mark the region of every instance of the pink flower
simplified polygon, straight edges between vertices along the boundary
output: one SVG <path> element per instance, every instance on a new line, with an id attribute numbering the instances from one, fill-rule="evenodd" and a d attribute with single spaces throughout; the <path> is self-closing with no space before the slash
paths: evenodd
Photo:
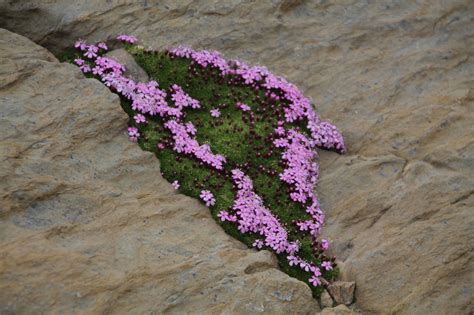
<path id="1" fill-rule="evenodd" d="M 163 150 L 165 147 L 166 146 L 162 143 L 158 143 L 157 146 L 157 147 L 159 150 Z"/>
<path id="2" fill-rule="evenodd" d="M 321 245 L 322 249 L 327 250 L 329 247 L 329 241 L 325 239 L 323 239 L 321 243 Z"/>
<path id="3" fill-rule="evenodd" d="M 84 65 L 85 61 L 82 59 L 78 58 L 74 60 L 74 63 L 79 66 L 80 66 Z"/>
<path id="4" fill-rule="evenodd" d="M 147 122 L 146 121 L 145 115 L 144 117 L 142 114 L 136 114 L 134 117 L 134 119 L 137 124 L 143 123 Z"/>
<path id="5" fill-rule="evenodd" d="M 202 190 L 200 196 L 200 197 L 205 203 L 207 207 L 212 206 L 215 204 L 216 200 L 211 192 L 207 190 Z"/>
<path id="6" fill-rule="evenodd" d="M 97 57 L 98 47 L 94 45 L 90 45 L 87 47 L 87 51 L 84 54 L 84 56 L 90 59 L 95 59 L 93 58 Z"/>
<path id="7" fill-rule="evenodd" d="M 275 129 L 275 133 L 279 136 L 281 136 L 285 135 L 285 129 L 281 126 L 280 126 Z"/>
<path id="8" fill-rule="evenodd" d="M 237 102 L 236 105 L 237 108 L 245 112 L 245 111 L 249 111 L 252 109 L 249 106 L 240 102 Z"/>
<path id="9" fill-rule="evenodd" d="M 325 261 L 320 265 L 324 268 L 326 269 L 324 270 L 332 270 L 333 268 L 331 262 Z"/>
<path id="10" fill-rule="evenodd" d="M 273 142 L 275 146 L 275 147 L 280 148 L 284 148 L 288 146 L 288 140 L 286 139 L 275 139 Z"/>
<path id="11" fill-rule="evenodd" d="M 226 211 L 222 210 L 222 212 L 221 210 L 217 216 L 221 219 L 221 221 L 237 222 L 237 217 L 235 215 L 231 215 Z"/>
<path id="12" fill-rule="evenodd" d="M 189 134 L 194 135 L 196 135 L 197 131 L 197 130 L 192 122 L 189 122 L 185 124 L 186 130 Z"/>
<path id="13" fill-rule="evenodd" d="M 84 73 L 88 73 L 92 71 L 90 70 L 92 70 L 90 66 L 86 64 L 85 64 L 81 66 L 80 65 L 80 70 Z"/>
<path id="14" fill-rule="evenodd" d="M 171 184 L 174 189 L 176 190 L 180 188 L 180 185 L 178 181 L 176 179 L 175 182 L 174 180 L 172 184 Z"/>
<path id="15" fill-rule="evenodd" d="M 124 34 L 117 36 L 117 39 L 123 42 L 133 44 L 137 41 L 137 38 L 133 36 L 129 35 L 125 35 Z"/>
<path id="16" fill-rule="evenodd" d="M 321 280 L 319 279 L 320 278 L 313 275 L 309 280 L 309 281 L 313 286 L 317 286 L 321 285 Z"/>
<path id="17" fill-rule="evenodd" d="M 97 44 L 97 47 L 104 50 L 108 50 L 108 46 L 103 42 L 101 42 Z"/>
<path id="18" fill-rule="evenodd" d="M 76 40 L 74 47 L 80 49 L 82 51 L 84 51 L 87 47 L 86 43 L 82 40 L 78 40 L 77 42 Z"/>
<path id="19" fill-rule="evenodd" d="M 221 116 L 221 111 L 220 113 L 219 109 L 214 109 L 210 110 L 210 112 L 212 117 L 216 117 L 216 118 Z"/>
<path id="20" fill-rule="evenodd" d="M 299 265 L 300 260 L 299 259 L 298 257 L 291 255 L 286 257 L 288 261 L 290 266 L 294 266 Z"/>
<path id="21" fill-rule="evenodd" d="M 253 246 L 259 249 L 261 249 L 264 245 L 263 241 L 258 239 L 254 241 Z"/>
<path id="22" fill-rule="evenodd" d="M 137 142 L 140 135 L 137 128 L 133 127 L 129 127 L 128 129 L 128 133 L 130 141 L 135 142 Z"/>

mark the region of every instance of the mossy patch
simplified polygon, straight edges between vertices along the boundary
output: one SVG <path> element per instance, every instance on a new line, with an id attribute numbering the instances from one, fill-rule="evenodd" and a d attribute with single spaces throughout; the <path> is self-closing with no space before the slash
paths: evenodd
<path id="1" fill-rule="evenodd" d="M 230 76 L 222 77 L 216 69 L 204 68 L 193 64 L 188 59 L 172 57 L 164 52 L 146 51 L 136 46 L 126 45 L 126 49 L 134 56 L 137 62 L 147 73 L 151 80 L 157 81 L 161 89 L 166 90 L 176 83 L 190 96 L 200 102 L 201 109 L 183 109 L 186 115 L 182 122 L 192 122 L 197 129 L 196 140 L 201 144 L 209 144 L 213 153 L 225 156 L 227 160 L 223 171 L 216 171 L 201 162 L 186 155 L 178 153 L 169 148 L 158 149 L 157 144 L 170 139 L 171 134 L 164 126 L 165 121 L 158 116 L 148 117 L 147 124 L 136 124 L 132 117 L 137 113 L 131 107 L 130 101 L 122 97 L 121 102 L 122 108 L 130 117 L 129 125 L 137 127 L 141 135 L 138 142 L 141 148 L 155 153 L 160 162 L 163 177 L 170 182 L 178 181 L 180 185 L 179 192 L 198 199 L 203 189 L 210 190 L 216 198 L 216 203 L 210 209 L 212 216 L 227 233 L 251 247 L 255 240 L 262 237 L 258 235 L 240 233 L 235 224 L 220 221 L 217 215 L 222 210 L 231 209 L 235 198 L 235 191 L 232 180 L 228 174 L 235 168 L 241 168 L 253 181 L 255 193 L 262 197 L 264 203 L 287 229 L 290 240 L 299 240 L 301 244 L 298 256 L 319 266 L 322 262 L 314 255 L 309 235 L 299 231 L 293 222 L 310 219 L 303 206 L 291 200 L 288 193 L 289 187 L 279 179 L 278 174 L 283 171 L 281 160 L 282 149 L 275 148 L 270 136 L 284 115 L 283 109 L 286 104 L 267 97 L 264 92 L 242 84 L 233 84 Z M 308 283 L 310 273 L 288 265 L 287 254 L 277 255 L 281 269 L 291 276 Z M 322 276 L 329 281 L 337 276 L 337 269 L 327 271 L 321 268 Z M 244 112 L 236 107 L 237 102 L 249 105 L 254 116 L 250 117 L 249 112 Z M 297 127 L 302 132 L 308 134 L 305 123 L 301 121 L 284 127 Z M 74 54 L 67 52 L 59 57 L 62 61 L 73 62 Z M 311 286 L 314 296 L 318 296 L 324 288 Z M 211 109 L 219 109 L 221 117 L 212 117 L 210 113 Z M 173 103 L 168 95 L 167 102 Z"/>

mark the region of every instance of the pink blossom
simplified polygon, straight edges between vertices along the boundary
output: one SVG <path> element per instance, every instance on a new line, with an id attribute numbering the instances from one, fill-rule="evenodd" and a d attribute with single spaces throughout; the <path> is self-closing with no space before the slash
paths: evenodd
<path id="1" fill-rule="evenodd" d="M 186 130 L 189 134 L 194 135 L 196 135 L 197 131 L 197 130 L 192 122 L 189 122 L 185 124 Z"/>
<path id="2" fill-rule="evenodd" d="M 221 113 L 219 110 L 220 109 L 212 109 L 211 111 L 210 109 L 211 116 L 214 117 L 220 117 Z"/>
<path id="3" fill-rule="evenodd" d="M 288 261 L 290 266 L 294 266 L 299 265 L 299 261 L 300 261 L 298 257 L 291 255 L 286 257 Z"/>
<path id="4" fill-rule="evenodd" d="M 235 222 L 237 221 L 237 217 L 234 215 L 229 214 L 228 211 L 226 211 L 222 210 L 222 212 L 221 210 L 217 216 L 223 221 Z"/>
<path id="5" fill-rule="evenodd" d="M 323 239 L 321 243 L 321 247 L 325 250 L 327 250 L 329 247 L 329 241 L 325 239 Z"/>
<path id="6" fill-rule="evenodd" d="M 249 111 L 252 109 L 249 106 L 240 102 L 237 102 L 236 105 L 237 108 L 245 112 L 245 111 Z"/>
<path id="7" fill-rule="evenodd" d="M 281 126 L 277 127 L 275 130 L 275 134 L 277 134 L 279 136 L 284 136 L 285 134 L 285 129 Z"/>
<path id="8" fill-rule="evenodd" d="M 137 124 L 143 123 L 147 122 L 146 121 L 145 115 L 144 117 L 142 114 L 136 114 L 134 117 L 134 119 Z"/>
<path id="9" fill-rule="evenodd" d="M 264 245 L 263 241 L 259 239 L 258 239 L 254 241 L 253 246 L 259 249 L 261 249 Z"/>
<path id="10" fill-rule="evenodd" d="M 79 66 L 81 66 L 85 64 L 85 61 L 83 59 L 77 58 L 75 60 L 74 58 L 74 63 Z"/>
<path id="11" fill-rule="evenodd" d="M 212 206 L 215 204 L 216 200 L 214 197 L 214 195 L 208 190 L 202 190 L 200 194 L 200 198 L 205 202 L 206 206 Z"/>
<path id="12" fill-rule="evenodd" d="M 80 69 L 83 73 L 87 73 L 91 72 L 91 67 L 89 65 L 85 64 L 81 66 L 80 65 Z"/>
<path id="13" fill-rule="evenodd" d="M 76 40 L 74 47 L 80 49 L 82 51 L 84 51 L 87 47 L 86 42 L 82 40 L 78 40 L 77 42 Z"/>
<path id="14" fill-rule="evenodd" d="M 325 261 L 320 265 L 324 268 L 328 271 L 328 270 L 332 270 L 333 268 L 331 262 Z"/>
<path id="15" fill-rule="evenodd" d="M 104 50 L 108 50 L 108 46 L 103 42 L 101 42 L 97 44 L 97 47 Z"/>
<path id="16" fill-rule="evenodd" d="M 117 36 L 117 39 L 121 41 L 126 43 L 133 44 L 136 42 L 137 42 L 137 38 L 133 36 L 129 35 L 125 35 L 124 34 Z"/>
<path id="17" fill-rule="evenodd" d="M 180 185 L 178 181 L 176 179 L 175 182 L 174 180 L 172 184 L 171 184 L 174 189 L 176 190 L 180 188 Z"/>
<path id="18" fill-rule="evenodd" d="M 87 51 L 84 54 L 84 56 L 90 59 L 95 59 L 93 58 L 97 57 L 98 47 L 94 45 L 90 45 L 87 47 Z"/>
<path id="19" fill-rule="evenodd" d="M 320 278 L 313 275 L 309 280 L 310 283 L 314 286 L 318 286 L 322 284 L 321 280 L 319 279 Z"/>
<path id="20" fill-rule="evenodd" d="M 140 133 L 139 133 L 137 128 L 133 127 L 129 127 L 128 129 L 128 133 L 130 141 L 135 142 L 137 142 L 139 137 L 140 137 Z"/>

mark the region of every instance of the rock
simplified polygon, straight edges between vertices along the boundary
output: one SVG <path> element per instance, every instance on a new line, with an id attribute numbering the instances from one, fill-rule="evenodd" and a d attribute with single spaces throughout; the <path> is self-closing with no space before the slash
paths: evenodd
<path id="1" fill-rule="evenodd" d="M 318 314 L 322 315 L 350 315 L 357 314 L 354 312 L 346 306 L 344 305 L 339 305 L 333 308 L 327 308 L 323 309 L 321 313 Z"/>
<path id="2" fill-rule="evenodd" d="M 116 60 L 120 63 L 125 66 L 126 70 L 125 72 L 125 76 L 137 82 L 148 82 L 149 78 L 146 72 L 138 65 L 133 57 L 124 49 L 120 48 L 121 49 L 116 49 L 108 52 L 104 55 L 111 58 Z"/>
<path id="3" fill-rule="evenodd" d="M 60 313 L 65 314 L 133 313 L 144 314 L 229 313 L 312 314 L 320 309 L 308 286 L 278 270 L 274 255 L 266 251 L 256 252 L 230 237 L 211 218 L 209 210 L 196 200 L 177 193 L 160 175 L 159 162 L 152 153 L 142 151 L 137 145 L 129 142 L 126 133 L 127 115 L 121 110 L 118 97 L 97 80 L 85 78 L 75 66 L 58 62 L 49 52 L 23 37 L 0 29 L 0 177 L 1 210 L 0 215 L 0 314 Z"/>
<path id="4" fill-rule="evenodd" d="M 334 281 L 336 282 L 331 283 L 327 288 L 327 290 L 331 296 L 337 304 L 343 304 L 348 305 L 352 304 L 354 298 L 355 286 L 355 282 Z"/>
<path id="5" fill-rule="evenodd" d="M 328 308 L 333 306 L 334 302 L 332 298 L 329 293 L 328 293 L 325 289 L 321 295 L 320 300 L 321 309 L 322 308 Z"/>
<path id="6" fill-rule="evenodd" d="M 313 100 L 322 118 L 333 122 L 343 131 L 349 152 L 343 156 L 320 150 L 321 176 L 317 192 L 327 219 L 323 235 L 332 240 L 332 251 L 341 262 L 341 279 L 357 283 L 356 302 L 365 313 L 429 314 L 433 313 L 468 314 L 473 311 L 473 294 L 472 262 L 474 250 L 473 227 L 474 147 L 472 143 L 474 114 L 473 104 L 474 50 L 474 2 L 469 0 L 397 1 L 353 1 L 343 5 L 337 1 L 295 1 L 288 11 L 282 10 L 282 4 L 294 1 L 156 1 L 124 2 L 92 0 L 71 5 L 69 1 L 53 1 L 26 0 L 0 2 L 0 25 L 23 34 L 54 51 L 70 46 L 80 37 L 89 40 L 102 40 L 127 31 L 139 37 L 144 45 L 160 49 L 179 44 L 221 51 L 226 58 L 237 58 L 264 65 L 277 74 L 285 76 Z"/>

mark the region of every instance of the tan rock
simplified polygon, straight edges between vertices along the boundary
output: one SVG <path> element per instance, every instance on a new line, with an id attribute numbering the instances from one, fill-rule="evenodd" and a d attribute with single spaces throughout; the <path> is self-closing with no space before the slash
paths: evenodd
<path id="1" fill-rule="evenodd" d="M 121 64 L 125 66 L 126 71 L 124 72 L 125 76 L 137 82 L 148 82 L 149 78 L 146 72 L 140 67 L 132 56 L 124 49 L 120 47 L 120 49 L 111 50 L 104 55 L 111 58 L 117 60 Z"/>
<path id="2" fill-rule="evenodd" d="M 195 200 L 179 194 L 160 175 L 159 163 L 153 154 L 142 151 L 137 145 L 129 142 L 126 133 L 127 115 L 121 110 L 118 98 L 97 80 L 84 78 L 76 66 L 58 63 L 50 53 L 23 37 L 0 29 L 0 158 L 0 195 L 1 201 L 0 224 L 0 314 L 98 314 L 109 313 L 128 314 L 161 313 L 180 314 L 262 313 L 273 314 L 313 314 L 320 309 L 308 286 L 277 270 L 277 262 L 271 253 L 251 250 L 224 233 L 211 217 L 209 210 Z"/>
<path id="3" fill-rule="evenodd" d="M 354 312 L 346 306 L 341 304 L 333 308 L 324 308 L 321 313 L 318 314 L 322 315 L 350 315 L 357 314 Z"/>
<path id="4" fill-rule="evenodd" d="M 325 289 L 321 295 L 320 300 L 320 301 L 321 308 L 326 308 L 333 307 L 334 303 L 333 299 L 332 298 L 328 292 Z"/>
<path id="5" fill-rule="evenodd" d="M 328 285 L 327 290 L 331 296 L 337 304 L 343 304 L 348 305 L 352 304 L 354 298 L 355 286 L 355 282 L 336 281 Z"/>
<path id="6" fill-rule="evenodd" d="M 264 65 L 277 74 L 284 75 L 312 99 L 323 119 L 329 119 L 342 129 L 349 151 L 343 156 L 320 150 L 321 178 L 317 191 L 327 218 L 324 235 L 333 240 L 332 251 L 344 263 L 341 271 L 343 280 L 357 282 L 356 302 L 365 313 L 436 314 L 467 314 L 474 312 L 473 299 L 474 208 L 473 127 L 474 29 L 472 25 L 474 2 L 469 0 L 377 1 L 303 1 L 285 11 L 281 9 L 282 1 L 147 1 L 143 2 L 83 1 L 72 6 L 70 1 L 25 1 L 0 1 L 0 25 L 13 29 L 54 50 L 70 46 L 79 36 L 93 41 L 109 38 L 127 30 L 140 38 L 145 46 L 160 48 L 181 44 L 222 51 L 226 57 L 235 57 Z"/>

